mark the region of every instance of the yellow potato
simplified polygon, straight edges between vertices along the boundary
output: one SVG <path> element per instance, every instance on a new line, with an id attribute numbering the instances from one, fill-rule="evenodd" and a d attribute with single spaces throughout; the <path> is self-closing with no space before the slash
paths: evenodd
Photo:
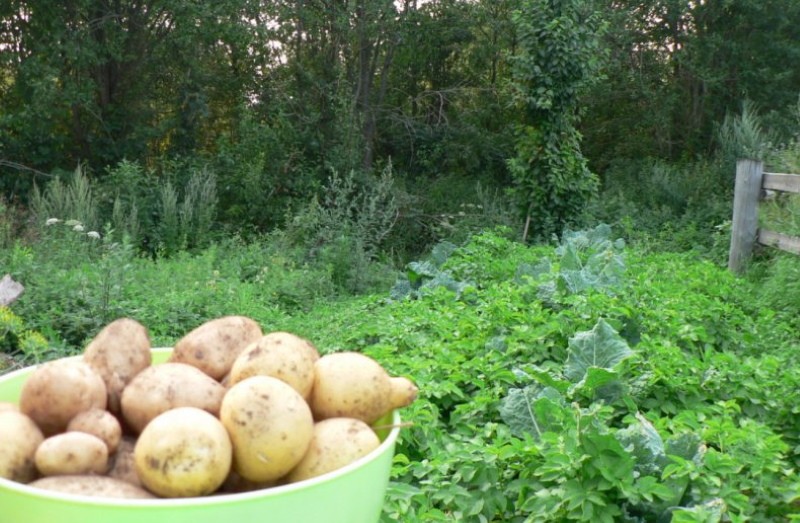
<path id="1" fill-rule="evenodd" d="M 65 476 L 55 476 L 43 478 L 30 483 L 30 486 L 61 493 L 103 498 L 138 499 L 155 499 L 153 495 L 143 489 L 116 479 L 104 476 L 88 475 L 69 475 Z"/>
<path id="2" fill-rule="evenodd" d="M 231 437 L 234 448 L 234 470 L 244 479 L 254 482 L 268 482 L 282 477 L 298 464 L 307 450 L 313 434 L 313 419 L 310 409 L 300 394 L 289 385 L 276 378 L 264 376 L 254 376 L 231 386 L 223 400 L 220 412 L 220 418 Z"/>
<path id="3" fill-rule="evenodd" d="M 110 323 L 97 334 L 84 350 L 83 360 L 105 381 L 108 396 L 107 405 L 108 410 L 115 414 L 120 413 L 120 400 L 122 392 L 126 385 L 140 372 L 151 365 L 152 360 L 150 339 L 147 329 L 135 320 L 127 318 L 121 318 Z"/>
<path id="4" fill-rule="evenodd" d="M 20 403 L 20 410 L 34 420 L 46 437 L 64 431 L 70 420 L 80 413 L 94 408 L 105 409 L 107 402 L 107 393 L 105 384 L 101 377 L 93 371 L 91 367 L 80 359 L 69 358 L 51 361 L 35 369 L 27 379 L 21 390 Z"/>
<path id="5" fill-rule="evenodd" d="M 316 348 L 306 340 L 290 333 L 284 332 L 274 332 L 266 335 L 248 346 L 236 359 L 233 364 L 230 375 L 229 385 L 235 384 L 247 378 L 258 375 L 275 377 L 289 384 L 302 395 L 304 399 L 308 399 L 314 380 L 314 364 L 319 358 L 319 354 Z"/>
<path id="6" fill-rule="evenodd" d="M 37 475 L 34 460 L 36 450 L 44 439 L 42 432 L 29 417 L 17 411 L 0 411 L 0 477 L 14 481 L 25 483 L 32 481 Z"/>
<path id="7" fill-rule="evenodd" d="M 43 476 L 101 474 L 106 473 L 108 466 L 108 450 L 106 444 L 98 437 L 81 432 L 67 432 L 46 438 L 38 447 L 35 454 L 35 461 L 36 467 Z"/>
<path id="8" fill-rule="evenodd" d="M 242 316 L 227 316 L 208 321 L 187 334 L 175 344 L 169 361 L 189 364 L 199 369 L 216 380 L 221 380 L 230 370 L 236 357 L 251 343 L 259 339 L 263 335 L 260 326 L 252 319 Z"/>
<path id="9" fill-rule="evenodd" d="M 182 407 L 165 412 L 151 421 L 138 438 L 134 451 L 135 467 L 142 484 L 150 491 L 162 497 L 191 497 L 211 494 L 221 486 L 230 472 L 232 459 L 231 441 L 225 428 L 217 418 L 203 410 L 192 407 Z"/>
<path id="10" fill-rule="evenodd" d="M 81 432 L 93 435 L 103 440 L 107 447 L 109 455 L 115 451 L 122 435 L 122 429 L 118 420 L 109 411 L 98 409 L 92 409 L 78 414 L 71 420 L 67 426 L 67 431 L 74 431 Z"/>
<path id="11" fill-rule="evenodd" d="M 309 404 L 317 420 L 339 417 L 357 418 L 370 425 L 392 410 L 408 405 L 416 398 L 418 388 L 407 378 L 391 378 L 380 364 L 368 356 L 354 352 L 341 352 L 324 355 L 315 363 L 315 379 Z"/>
<path id="12" fill-rule="evenodd" d="M 348 418 L 331 418 L 315 423 L 313 439 L 307 452 L 301 461 L 288 475 L 286 479 L 290 482 L 296 482 L 315 477 L 341 468 L 368 454 L 380 446 L 380 440 L 370 426 L 359 420 Z"/>
<path id="13" fill-rule="evenodd" d="M 180 363 L 167 363 L 147 368 L 135 377 L 123 392 L 121 402 L 123 418 L 135 433 L 140 433 L 151 420 L 162 413 L 177 407 L 195 407 L 205 410 L 211 414 L 218 415 L 221 402 L 226 390 L 221 384 L 191 365 Z"/>

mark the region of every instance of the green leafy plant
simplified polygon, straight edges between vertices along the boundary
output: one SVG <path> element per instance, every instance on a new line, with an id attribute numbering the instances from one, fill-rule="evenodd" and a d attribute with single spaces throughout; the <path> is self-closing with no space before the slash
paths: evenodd
<path id="1" fill-rule="evenodd" d="M 576 127 L 579 117 L 579 97 L 581 90 L 592 83 L 599 65 L 599 44 L 603 26 L 598 12 L 593 9 L 592 3 L 581 0 L 556 1 L 550 0 L 525 0 L 513 17 L 519 40 L 519 52 L 514 58 L 514 75 L 517 98 L 525 116 L 517 135 L 516 156 L 508 161 L 508 168 L 513 178 L 521 207 L 527 217 L 525 233 L 541 238 L 560 231 L 564 227 L 581 219 L 583 206 L 597 193 L 598 181 L 580 150 L 581 136 Z"/>

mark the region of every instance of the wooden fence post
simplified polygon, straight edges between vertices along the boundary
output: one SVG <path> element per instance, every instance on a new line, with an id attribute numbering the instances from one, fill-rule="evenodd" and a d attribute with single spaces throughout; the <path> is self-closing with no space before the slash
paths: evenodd
<path id="1" fill-rule="evenodd" d="M 763 162 L 750 159 L 737 160 L 731 239 L 728 268 L 735 273 L 741 273 L 752 254 L 756 242 L 758 225 L 758 204 L 762 187 L 763 171 Z"/>

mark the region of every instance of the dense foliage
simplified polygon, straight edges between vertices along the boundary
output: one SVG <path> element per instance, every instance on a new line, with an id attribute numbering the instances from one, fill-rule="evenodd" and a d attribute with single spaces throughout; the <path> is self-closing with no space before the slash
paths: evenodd
<path id="1" fill-rule="evenodd" d="M 385 520 L 454 521 L 779 521 L 800 513 L 798 414 L 795 392 L 800 384 L 797 337 L 800 304 L 796 290 L 777 280 L 761 288 L 691 254 L 651 254 L 625 246 L 606 226 L 565 234 L 557 244 L 529 247 L 496 233 L 479 234 L 463 245 L 443 244 L 403 273 L 374 287 L 378 294 L 336 299 L 335 279 L 319 267 L 295 264 L 276 238 L 256 244 L 232 243 L 156 261 L 132 256 L 129 246 L 97 242 L 69 226 L 53 230 L 48 252 L 17 248 L 2 261 L 29 282 L 23 298 L 0 315 L 3 351 L 22 363 L 78 352 L 106 321 L 124 314 L 148 325 L 155 345 L 166 346 L 206 319 L 233 313 L 250 315 L 268 330 L 288 330 L 311 339 L 322 351 L 359 350 L 382 360 L 392 373 L 414 377 L 422 397 L 402 414 L 413 426 L 402 429 L 384 514 Z M 794 264 L 781 276 L 791 279 Z"/>
<path id="2" fill-rule="evenodd" d="M 11 0 L 0 6 L 0 186 L 13 205 L 29 205 L 34 188 L 81 165 L 90 182 L 102 186 L 100 221 L 110 222 L 115 197 L 118 216 L 135 209 L 140 229 L 150 231 L 164 209 L 202 171 L 216 183 L 213 231 L 267 232 L 283 225 L 287 216 L 320 195 L 332 172 L 344 177 L 354 170 L 359 184 L 370 184 L 391 162 L 401 203 L 398 222 L 406 234 L 390 247 L 403 255 L 415 244 L 428 247 L 441 237 L 441 215 L 455 213 L 476 188 L 504 192 L 518 182 L 524 218 L 531 209 L 533 230 L 546 234 L 573 220 L 596 187 L 595 173 L 605 189 L 636 184 L 634 193 L 646 198 L 652 164 L 681 161 L 677 171 L 660 169 L 670 188 L 682 183 L 681 169 L 719 149 L 716 130 L 749 99 L 780 144 L 792 137 L 800 71 L 785 65 L 797 62 L 800 7 L 792 0 L 704 2 L 563 0 L 427 0 L 326 2 L 262 2 L 253 0 L 132 2 Z M 181 240 L 149 233 L 153 242 L 139 246 L 154 253 L 164 241 Z M 722 191 L 731 188 L 730 175 L 706 179 Z M 688 221 L 705 228 L 707 216 L 691 216 Z M 180 250 L 181 244 L 163 246 L 168 251 Z"/>

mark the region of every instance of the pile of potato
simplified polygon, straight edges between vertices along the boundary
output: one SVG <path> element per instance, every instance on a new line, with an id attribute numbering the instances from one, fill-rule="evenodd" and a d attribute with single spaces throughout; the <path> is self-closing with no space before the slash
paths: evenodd
<path id="1" fill-rule="evenodd" d="M 286 332 L 263 333 L 258 323 L 244 316 L 227 316 L 204 323 L 176 343 L 168 362 L 154 366 L 147 328 L 127 317 L 110 323 L 88 344 L 82 357 L 54 360 L 34 369 L 22 388 L 19 405 L 0 403 L 0 477 L 62 492 L 121 498 L 190 497 L 258 489 L 309 479 L 340 468 L 373 451 L 381 443 L 371 425 L 392 411 L 414 401 L 418 388 L 407 378 L 391 377 L 375 360 L 354 351 L 320 355 L 311 342 Z"/>

